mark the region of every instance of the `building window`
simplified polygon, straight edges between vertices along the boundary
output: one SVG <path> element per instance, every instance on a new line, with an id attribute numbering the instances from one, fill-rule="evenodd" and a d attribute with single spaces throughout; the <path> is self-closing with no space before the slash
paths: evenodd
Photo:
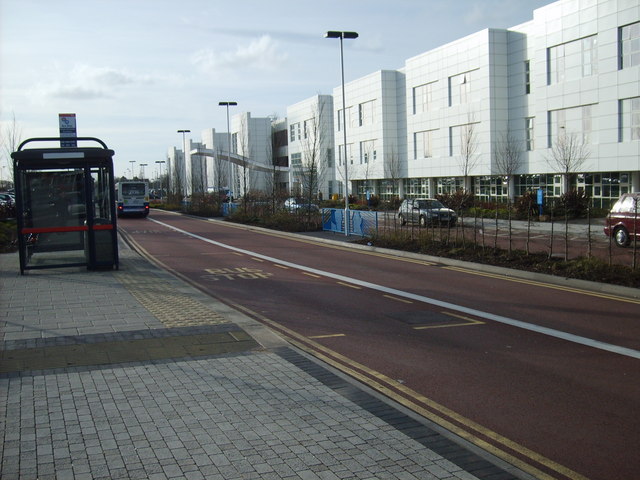
<path id="1" fill-rule="evenodd" d="M 446 194 L 454 193 L 459 190 L 462 190 L 464 187 L 463 182 L 465 181 L 459 177 L 451 177 L 449 178 L 438 178 L 437 183 L 437 192 L 439 195 Z"/>
<path id="2" fill-rule="evenodd" d="M 367 164 L 371 161 L 376 161 L 377 154 L 374 139 L 369 141 L 360 142 L 360 164 Z"/>
<path id="3" fill-rule="evenodd" d="M 341 109 L 339 110 L 338 111 L 338 120 L 337 124 L 338 126 L 337 130 L 342 131 L 343 120 L 344 120 L 343 114 L 343 110 Z M 349 127 L 355 127 L 354 122 L 351 121 L 351 107 L 347 107 L 346 112 L 346 123 L 351 126 Z"/>
<path id="4" fill-rule="evenodd" d="M 640 21 L 632 24 L 624 26 L 619 29 L 619 68 L 622 69 L 640 65 Z"/>
<path id="5" fill-rule="evenodd" d="M 291 155 L 291 167 L 295 169 L 300 169 L 302 165 L 302 157 L 301 153 L 295 153 Z"/>
<path id="6" fill-rule="evenodd" d="M 547 82 L 549 85 L 566 81 L 570 81 L 597 74 L 597 37 L 594 35 L 552 47 L 547 50 Z"/>
<path id="7" fill-rule="evenodd" d="M 619 105 L 619 141 L 622 142 L 640 140 L 640 97 L 631 98 L 620 100 Z"/>
<path id="8" fill-rule="evenodd" d="M 425 178 L 412 178 L 403 180 L 404 190 L 404 194 L 406 198 L 423 198 L 431 196 L 429 186 L 429 179 Z"/>
<path id="9" fill-rule="evenodd" d="M 508 194 L 508 190 L 506 177 L 502 176 L 482 176 L 478 177 L 474 177 L 473 184 L 473 188 L 476 196 L 486 199 L 493 198 L 505 198 Z"/>
<path id="10" fill-rule="evenodd" d="M 460 155 L 467 156 L 471 156 L 478 146 L 477 131 L 479 123 L 471 123 L 463 125 L 455 126 L 449 128 L 449 156 Z"/>
<path id="11" fill-rule="evenodd" d="M 292 124 L 290 126 L 290 141 L 292 142 L 297 140 L 301 140 L 301 127 L 299 121 L 298 123 Z"/>
<path id="12" fill-rule="evenodd" d="M 415 132 L 414 135 L 414 159 L 428 158 L 433 156 L 433 146 L 432 142 L 434 129 L 429 131 Z"/>
<path id="13" fill-rule="evenodd" d="M 339 152 L 338 161 L 339 161 L 339 165 L 343 165 L 343 162 L 345 158 L 344 151 L 344 145 L 339 145 L 338 154 Z M 349 163 L 353 165 L 352 144 L 348 144 L 347 147 L 347 155 L 349 159 Z"/>
<path id="14" fill-rule="evenodd" d="M 528 192 L 535 192 L 539 189 L 542 189 L 545 197 L 553 197 L 556 190 L 556 187 L 561 180 L 561 176 L 556 174 L 531 174 L 529 175 L 518 175 L 514 177 L 514 187 L 516 196 L 521 196 Z"/>
<path id="15" fill-rule="evenodd" d="M 592 198 L 594 199 L 594 203 L 600 206 L 605 205 L 623 194 L 631 191 L 631 174 L 628 172 L 607 172 L 603 173 L 590 173 L 578 174 L 576 177 L 576 184 L 579 190 L 584 191 Z"/>
<path id="16" fill-rule="evenodd" d="M 471 99 L 470 95 L 472 86 L 472 72 L 466 72 L 461 74 L 449 77 L 449 106 L 468 103 Z"/>
<path id="17" fill-rule="evenodd" d="M 433 95 L 433 86 L 435 82 L 422 85 L 413 88 L 413 114 L 423 113 L 429 110 L 432 104 L 433 100 L 432 93 Z"/>
<path id="18" fill-rule="evenodd" d="M 548 112 L 548 147 L 551 148 L 555 139 L 561 136 L 568 135 L 577 135 L 583 143 L 591 143 L 592 127 L 592 110 L 591 105 L 570 108 L 552 111 Z"/>
<path id="19" fill-rule="evenodd" d="M 525 94 L 530 94 L 531 90 L 531 78 L 530 65 L 530 61 L 528 60 L 524 62 L 525 84 Z"/>
<path id="20" fill-rule="evenodd" d="M 303 123 L 303 138 L 306 139 L 308 138 L 308 121 L 305 120 Z"/>
<path id="21" fill-rule="evenodd" d="M 358 125 L 363 126 L 370 125 L 374 123 L 374 113 L 375 101 L 369 101 L 364 103 L 359 104 L 358 109 Z"/>
<path id="22" fill-rule="evenodd" d="M 399 181 L 395 180 L 387 179 L 381 179 L 378 183 L 378 194 L 382 200 L 388 201 L 398 196 L 398 187 Z"/>
<path id="23" fill-rule="evenodd" d="M 534 117 L 526 117 L 525 120 L 525 126 L 526 148 L 527 151 L 534 151 Z"/>

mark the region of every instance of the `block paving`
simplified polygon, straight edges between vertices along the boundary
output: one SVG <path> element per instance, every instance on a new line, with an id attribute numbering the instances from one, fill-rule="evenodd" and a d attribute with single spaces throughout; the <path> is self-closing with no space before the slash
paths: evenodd
<path id="1" fill-rule="evenodd" d="M 266 348 L 245 319 L 239 322 L 226 307 L 150 264 L 122 243 L 120 270 L 91 272 L 81 269 L 36 270 L 20 276 L 17 254 L 0 255 L 0 325 L 2 342 L 0 376 L 1 479 L 293 479 L 316 480 L 351 479 L 502 479 L 527 478 L 524 474 L 453 440 L 316 362 L 284 343 Z"/>

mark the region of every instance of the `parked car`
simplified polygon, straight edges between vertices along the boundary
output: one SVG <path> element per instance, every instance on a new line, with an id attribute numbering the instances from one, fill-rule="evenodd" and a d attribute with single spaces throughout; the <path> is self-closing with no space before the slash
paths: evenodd
<path id="1" fill-rule="evenodd" d="M 403 226 L 407 223 L 417 223 L 423 227 L 430 225 L 451 226 L 455 225 L 457 221 L 457 216 L 455 211 L 444 206 L 439 200 L 426 198 L 420 199 L 405 199 L 401 204 L 398 211 L 398 216 Z"/>
<path id="2" fill-rule="evenodd" d="M 617 246 L 624 247 L 629 246 L 635 234 L 636 240 L 640 240 L 640 192 L 636 193 L 627 193 L 622 195 L 616 202 L 611 209 L 605 221 L 604 234 L 610 237 L 611 235 Z"/>
<path id="3" fill-rule="evenodd" d="M 15 198 L 12 194 L 4 192 L 0 192 L 0 205 L 5 205 L 10 206 L 15 204 Z"/>
<path id="4" fill-rule="evenodd" d="M 304 203 L 300 202 L 295 198 L 292 197 L 285 200 L 284 205 L 285 209 L 291 212 L 302 212 L 302 211 L 306 212 L 310 211 L 311 212 L 319 212 L 319 208 L 318 205 L 311 203 Z"/>

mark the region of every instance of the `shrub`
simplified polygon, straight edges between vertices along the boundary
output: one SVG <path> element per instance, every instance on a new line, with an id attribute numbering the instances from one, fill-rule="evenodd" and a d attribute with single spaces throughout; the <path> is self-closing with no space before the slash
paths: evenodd
<path id="1" fill-rule="evenodd" d="M 17 236 L 16 221 L 0 221 L 0 253 L 7 253 L 15 251 L 17 248 Z"/>
<path id="2" fill-rule="evenodd" d="M 453 193 L 439 194 L 434 197 L 441 202 L 447 207 L 457 211 L 463 210 L 467 210 L 473 207 L 475 202 L 475 198 L 473 193 L 462 190 L 458 190 Z"/>
<path id="3" fill-rule="evenodd" d="M 589 195 L 584 191 L 573 190 L 561 195 L 559 201 L 555 202 L 554 216 L 558 217 L 567 215 L 570 219 L 585 217 L 591 201 Z"/>
<path id="4" fill-rule="evenodd" d="M 282 231 L 295 232 L 316 231 L 322 228 L 321 214 L 313 212 L 310 216 L 307 212 L 299 212 L 291 213 L 281 210 L 271 214 L 265 213 L 258 215 L 248 210 L 236 209 L 227 219 L 234 222 L 264 227 Z"/>
<path id="5" fill-rule="evenodd" d="M 0 205 L 0 220 L 16 218 L 16 208 L 15 204 L 11 204 L 13 205 Z"/>
<path id="6" fill-rule="evenodd" d="M 515 217 L 518 219 L 527 219 L 531 216 L 532 217 L 537 216 L 538 212 L 537 195 L 531 191 L 527 191 L 521 196 L 516 198 L 514 205 Z"/>

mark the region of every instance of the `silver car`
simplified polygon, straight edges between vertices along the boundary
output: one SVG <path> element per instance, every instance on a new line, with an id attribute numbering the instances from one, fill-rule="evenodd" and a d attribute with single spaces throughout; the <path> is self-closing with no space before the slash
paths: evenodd
<path id="1" fill-rule="evenodd" d="M 319 212 L 319 208 L 318 205 L 310 203 L 305 203 L 299 202 L 296 198 L 290 197 L 284 203 L 284 208 L 290 212 Z"/>
<path id="2" fill-rule="evenodd" d="M 400 206 L 398 213 L 398 217 L 403 225 L 407 223 L 417 223 L 424 228 L 429 225 L 452 226 L 456 224 L 457 218 L 455 211 L 444 206 L 439 200 L 427 198 L 422 199 L 405 199 Z"/>

